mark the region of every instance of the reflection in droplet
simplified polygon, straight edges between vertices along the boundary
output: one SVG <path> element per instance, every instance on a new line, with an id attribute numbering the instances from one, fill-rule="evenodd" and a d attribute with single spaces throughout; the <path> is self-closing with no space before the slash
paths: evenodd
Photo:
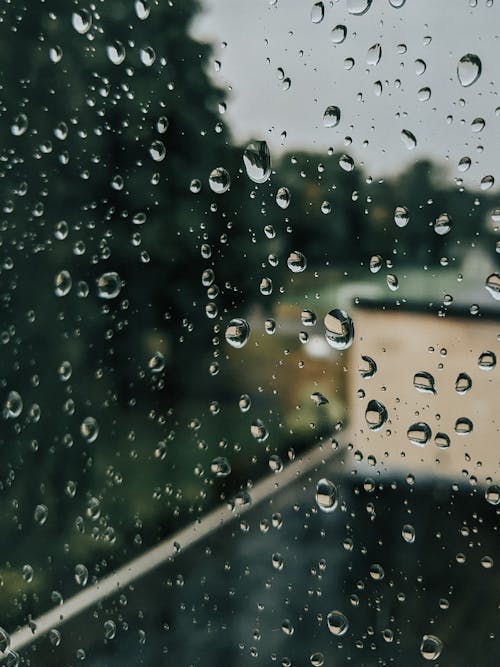
<path id="1" fill-rule="evenodd" d="M 490 351 L 486 351 L 481 353 L 478 360 L 478 366 L 483 370 L 489 371 L 496 367 L 496 356 L 494 352 Z"/>
<path id="2" fill-rule="evenodd" d="M 459 160 L 458 165 L 458 170 L 462 172 L 463 172 L 467 171 L 470 167 L 472 162 L 470 158 L 466 156 L 464 156 Z"/>
<path id="3" fill-rule="evenodd" d="M 365 413 L 365 419 L 369 428 L 374 431 L 380 430 L 386 421 L 388 416 L 386 407 L 377 400 L 371 399 L 368 404 Z"/>
<path id="4" fill-rule="evenodd" d="M 229 174 L 225 168 L 221 167 L 216 167 L 210 174 L 209 179 L 209 183 L 211 190 L 217 194 L 222 194 L 226 192 L 229 188 L 231 183 Z"/>
<path id="5" fill-rule="evenodd" d="M 339 124 L 341 116 L 341 112 L 338 106 L 328 106 L 325 110 L 323 117 L 323 123 L 324 127 L 329 128 L 335 127 Z"/>
<path id="6" fill-rule="evenodd" d="M 233 318 L 230 322 L 226 329 L 225 334 L 226 341 L 233 347 L 239 349 L 245 346 L 248 340 L 250 333 L 250 328 L 248 322 L 242 318 Z"/>
<path id="7" fill-rule="evenodd" d="M 435 220 L 434 225 L 434 231 L 439 235 L 443 235 L 448 234 L 452 227 L 452 222 L 451 218 L 447 213 L 443 213 Z"/>
<path id="8" fill-rule="evenodd" d="M 369 573 L 372 579 L 379 581 L 383 580 L 385 577 L 385 572 L 383 568 L 380 564 L 376 563 L 371 565 L 369 569 Z"/>
<path id="9" fill-rule="evenodd" d="M 471 85 L 477 81 L 481 74 L 482 68 L 481 62 L 478 56 L 470 53 L 463 56 L 460 60 L 457 67 L 457 76 L 462 86 L 467 87 Z"/>
<path id="10" fill-rule="evenodd" d="M 494 177 L 491 175 L 486 175 L 481 179 L 480 183 L 480 187 L 482 191 L 488 190 L 494 185 L 495 181 Z"/>
<path id="11" fill-rule="evenodd" d="M 410 524 L 404 524 L 402 530 L 402 536 L 405 542 L 410 543 L 410 544 L 415 542 L 416 533 L 415 532 L 415 528 Z"/>
<path id="12" fill-rule="evenodd" d="M 324 656 L 321 652 L 317 652 L 310 655 L 310 662 L 312 667 L 323 667 L 324 663 Z"/>
<path id="13" fill-rule="evenodd" d="M 443 644 L 441 640 L 436 636 L 432 635 L 424 635 L 421 642 L 420 648 L 420 652 L 423 658 L 427 660 L 432 661 L 437 660 L 441 654 L 443 648 Z"/>
<path id="14" fill-rule="evenodd" d="M 140 20 L 144 20 L 148 18 L 150 13 L 150 9 L 149 4 L 146 0 L 136 0 L 134 4 L 135 11 L 137 16 Z"/>
<path id="15" fill-rule="evenodd" d="M 366 364 L 365 366 L 359 369 L 360 374 L 362 378 L 367 379 L 372 378 L 375 374 L 377 370 L 377 365 L 374 359 L 366 355 L 362 355 L 362 359 Z"/>
<path id="16" fill-rule="evenodd" d="M 405 145 L 408 150 L 413 150 L 417 145 L 417 141 L 415 136 L 410 130 L 404 129 L 401 132 L 401 139 Z"/>
<path id="17" fill-rule="evenodd" d="M 409 221 L 409 212 L 406 206 L 396 206 L 394 214 L 394 221 L 397 226 L 401 228 L 406 227 Z"/>
<path id="18" fill-rule="evenodd" d="M 329 631 L 333 634 L 337 636 L 341 636 L 345 635 L 349 627 L 349 622 L 345 615 L 341 612 L 336 610 L 330 612 L 327 617 L 327 624 Z"/>
<path id="19" fill-rule="evenodd" d="M 156 59 L 156 54 L 154 49 L 150 45 L 140 49 L 139 54 L 140 59 L 143 64 L 148 67 L 152 66 Z"/>
<path id="20" fill-rule="evenodd" d="M 276 193 L 276 203 L 280 208 L 285 209 L 289 206 L 291 199 L 290 191 L 285 187 L 280 187 Z"/>
<path id="21" fill-rule="evenodd" d="M 164 356 L 160 351 L 156 351 L 150 358 L 148 362 L 148 368 L 154 373 L 159 373 L 163 371 L 165 367 L 165 360 Z"/>
<path id="22" fill-rule="evenodd" d="M 295 273 L 299 273 L 304 271 L 307 267 L 307 261 L 305 256 L 299 251 L 292 251 L 289 255 L 287 259 L 287 265 L 290 270 Z"/>
<path id="23" fill-rule="evenodd" d="M 10 129 L 13 136 L 22 136 L 26 131 L 28 127 L 28 117 L 24 114 L 21 113 L 15 117 Z"/>
<path id="24" fill-rule="evenodd" d="M 377 273 L 382 268 L 383 262 L 382 257 L 379 255 L 375 255 L 370 258 L 370 271 L 373 273 Z"/>
<path id="25" fill-rule="evenodd" d="M 396 275 L 394 274 L 387 274 L 386 279 L 387 285 L 391 291 L 397 291 L 399 288 L 399 281 Z"/>
<path id="26" fill-rule="evenodd" d="M 323 478 L 317 481 L 315 498 L 318 506 L 322 511 L 327 513 L 332 512 L 335 510 L 338 504 L 338 494 L 336 486 L 328 479 Z"/>
<path id="27" fill-rule="evenodd" d="M 495 506 L 500 504 L 500 486 L 495 484 L 496 485 L 490 485 L 486 490 L 485 494 L 485 498 L 487 502 Z"/>
<path id="28" fill-rule="evenodd" d="M 436 392 L 435 387 L 435 381 L 433 376 L 429 373 L 425 371 L 420 371 L 414 374 L 413 385 L 418 391 L 422 393 L 429 393 L 433 394 Z"/>
<path id="29" fill-rule="evenodd" d="M 257 183 L 263 183 L 268 180 L 271 173 L 271 158 L 268 146 L 266 142 L 257 140 L 249 143 L 246 147 L 243 154 L 243 160 L 248 177 L 253 181 Z"/>
<path id="30" fill-rule="evenodd" d="M 484 129 L 485 125 L 485 121 L 483 118 L 477 117 L 471 122 L 471 128 L 473 132 L 480 132 Z"/>
<path id="31" fill-rule="evenodd" d="M 427 423 L 423 422 L 417 422 L 410 426 L 407 432 L 407 436 L 411 443 L 420 447 L 426 446 L 431 437 L 431 430 Z"/>
<path id="32" fill-rule="evenodd" d="M 344 310 L 338 309 L 333 309 L 327 313 L 324 319 L 325 331 L 325 338 L 330 346 L 337 350 L 344 350 L 350 347 L 353 342 L 355 333 L 352 319 Z"/>
<path id="33" fill-rule="evenodd" d="M 470 389 L 472 385 L 472 381 L 469 375 L 462 371 L 457 377 L 455 384 L 455 389 L 459 394 L 463 394 L 467 393 Z"/>
<path id="34" fill-rule="evenodd" d="M 66 270 L 61 270 L 56 276 L 54 281 L 55 285 L 55 292 L 56 296 L 61 297 L 66 296 L 72 288 L 72 281 L 71 274 Z"/>
<path id="35" fill-rule="evenodd" d="M 301 321 L 304 326 L 313 326 L 316 324 L 317 320 L 316 314 L 312 311 L 308 309 L 304 309 L 301 313 Z"/>

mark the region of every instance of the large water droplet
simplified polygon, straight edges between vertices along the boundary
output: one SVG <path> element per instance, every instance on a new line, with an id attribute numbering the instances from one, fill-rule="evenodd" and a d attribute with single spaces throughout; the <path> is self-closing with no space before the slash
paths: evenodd
<path id="1" fill-rule="evenodd" d="M 372 3 L 372 0 L 347 0 L 347 9 L 350 14 L 357 15 L 359 16 L 365 14 L 369 9 Z"/>
<path id="2" fill-rule="evenodd" d="M 317 24 L 321 22 L 324 18 L 325 10 L 324 3 L 321 1 L 313 4 L 311 11 L 311 20 L 313 24 Z"/>
<path id="3" fill-rule="evenodd" d="M 429 393 L 434 394 L 436 390 L 435 389 L 435 381 L 433 376 L 429 373 L 425 371 L 418 371 L 414 376 L 413 382 L 414 386 L 419 392 L 424 393 Z"/>
<path id="4" fill-rule="evenodd" d="M 443 235 L 448 234 L 452 227 L 452 222 L 451 218 L 447 213 L 443 213 L 435 220 L 434 224 L 434 228 L 435 232 L 439 235 Z"/>
<path id="5" fill-rule="evenodd" d="M 85 34 L 90 28 L 92 24 L 92 16 L 89 11 L 85 9 L 81 9 L 72 13 L 72 24 L 74 29 L 80 34 Z"/>
<path id="6" fill-rule="evenodd" d="M 22 136 L 26 131 L 28 127 L 28 118 L 25 114 L 21 113 L 21 114 L 17 115 L 14 120 L 11 126 L 11 133 L 15 136 Z"/>
<path id="7" fill-rule="evenodd" d="M 481 353 L 478 360 L 478 366 L 483 370 L 489 371 L 496 367 L 496 356 L 494 352 L 490 351 L 486 351 Z"/>
<path id="8" fill-rule="evenodd" d="M 485 285 L 486 290 L 488 291 L 495 300 L 500 300 L 500 273 L 495 272 L 495 273 L 490 274 L 486 280 Z"/>
<path id="9" fill-rule="evenodd" d="M 463 56 L 460 60 L 457 67 L 457 76 L 462 86 L 467 87 L 475 83 L 481 75 L 482 67 L 481 61 L 477 55 L 476 55 L 470 53 Z"/>
<path id="10" fill-rule="evenodd" d="M 487 502 L 495 506 L 500 504 L 500 486 L 495 484 L 496 485 L 490 485 L 486 490 L 485 494 L 485 498 Z"/>
<path id="11" fill-rule="evenodd" d="M 323 667 L 324 663 L 324 656 L 321 652 L 317 652 L 310 655 L 310 662 L 312 667 Z"/>
<path id="12" fill-rule="evenodd" d="M 439 448 L 444 449 L 448 448 L 450 445 L 450 439 L 448 435 L 442 432 L 437 432 L 434 439 L 434 444 Z"/>
<path id="13" fill-rule="evenodd" d="M 327 107 L 324 113 L 323 119 L 323 123 L 324 127 L 329 128 L 334 127 L 338 125 L 340 121 L 341 113 L 340 109 L 336 106 L 331 105 Z"/>
<path id="14" fill-rule="evenodd" d="M 156 59 L 156 54 L 154 49 L 150 45 L 140 49 L 139 54 L 140 59 L 143 64 L 148 67 L 152 66 Z"/>
<path id="15" fill-rule="evenodd" d="M 353 171 L 354 167 L 354 162 L 353 158 L 346 154 L 344 154 L 340 156 L 339 161 L 339 165 L 344 171 L 349 172 Z"/>
<path id="16" fill-rule="evenodd" d="M 264 423 L 260 419 L 256 419 L 251 425 L 250 430 L 252 436 L 259 442 L 263 442 L 267 440 L 269 433 Z"/>
<path id="17" fill-rule="evenodd" d="M 217 477 L 225 477 L 231 474 L 231 467 L 230 463 L 226 457 L 217 457 L 212 460 L 211 465 L 211 472 Z"/>
<path id="18" fill-rule="evenodd" d="M 375 255 L 370 258 L 370 271 L 373 273 L 378 273 L 382 267 L 383 263 L 382 257 L 379 255 Z"/>
<path id="19" fill-rule="evenodd" d="M 229 188 L 231 183 L 229 174 L 225 168 L 221 167 L 216 167 L 210 174 L 209 179 L 209 183 L 211 190 L 217 194 L 222 194 L 226 192 Z"/>
<path id="20" fill-rule="evenodd" d="M 465 417 L 461 417 L 456 420 L 455 425 L 455 432 L 460 435 L 466 435 L 472 432 L 473 428 L 473 424 L 471 420 Z"/>
<path id="21" fill-rule="evenodd" d="M 417 141 L 415 136 L 410 130 L 404 129 L 401 132 L 401 139 L 405 145 L 408 150 L 413 150 L 417 145 Z"/>
<path id="22" fill-rule="evenodd" d="M 414 527 L 410 524 L 404 524 L 402 528 L 402 536 L 405 542 L 410 543 L 410 544 L 415 542 L 415 539 L 416 535 Z"/>
<path id="23" fill-rule="evenodd" d="M 150 13 L 150 9 L 149 4 L 146 0 L 137 0 L 134 4 L 135 11 L 137 16 L 140 20 L 144 20 L 148 18 Z"/>
<path id="24" fill-rule="evenodd" d="M 368 404 L 365 413 L 365 419 L 369 428 L 374 431 L 380 430 L 385 423 L 388 416 L 386 407 L 377 400 L 371 399 Z"/>
<path id="25" fill-rule="evenodd" d="M 55 287 L 55 292 L 56 296 L 61 297 L 66 296 L 72 288 L 72 281 L 71 274 L 66 270 L 61 270 L 56 276 L 54 281 Z"/>
<path id="26" fill-rule="evenodd" d="M 276 193 L 276 202 L 279 207 L 283 209 L 288 208 L 291 198 L 290 191 L 285 187 L 280 187 Z"/>
<path id="27" fill-rule="evenodd" d="M 75 580 L 78 585 L 83 587 L 86 586 L 88 579 L 88 570 L 86 566 L 82 564 L 77 564 L 75 567 L 74 574 Z"/>
<path id="28" fill-rule="evenodd" d="M 307 261 L 305 256 L 299 251 L 292 251 L 289 255 L 287 259 L 287 265 L 290 270 L 295 273 L 299 273 L 304 271 L 307 267 Z"/>
<path id="29" fill-rule="evenodd" d="M 345 39 L 347 34 L 347 30 L 345 26 L 339 24 L 332 29 L 331 34 L 331 39 L 333 43 L 337 44 L 341 44 Z"/>
<path id="30" fill-rule="evenodd" d="M 84 419 L 81 424 L 80 428 L 80 432 L 82 436 L 88 443 L 92 443 L 97 439 L 99 432 L 99 427 L 97 422 L 95 418 L 89 416 Z"/>
<path id="31" fill-rule="evenodd" d="M 120 65 L 125 59 L 126 55 L 126 51 L 124 45 L 119 41 L 115 41 L 114 43 L 106 47 L 106 52 L 109 59 L 112 63 L 116 65 Z"/>
<path id="32" fill-rule="evenodd" d="M 397 226 L 401 228 L 406 227 L 409 221 L 409 212 L 406 206 L 396 206 L 394 214 L 394 221 Z"/>
<path id="33" fill-rule="evenodd" d="M 420 649 L 421 654 L 424 659 L 431 661 L 437 660 L 441 654 L 443 648 L 443 644 L 441 640 L 436 636 L 432 635 L 424 635 L 421 642 Z"/>
<path id="34" fill-rule="evenodd" d="M 328 513 L 334 511 L 338 504 L 338 494 L 336 486 L 328 479 L 323 478 L 317 481 L 315 498 L 318 506 L 322 511 Z"/>
<path id="35" fill-rule="evenodd" d="M 242 318 L 233 318 L 230 322 L 226 329 L 225 334 L 226 341 L 233 347 L 239 349 L 245 346 L 249 338 L 250 332 L 250 328 L 248 322 Z"/>
<path id="36" fill-rule="evenodd" d="M 271 158 L 268 146 L 265 141 L 251 141 L 244 150 L 243 160 L 248 177 L 253 181 L 257 183 L 263 183 L 268 180 L 271 173 Z"/>
<path id="37" fill-rule="evenodd" d="M 407 432 L 407 436 L 411 443 L 417 446 L 422 447 L 426 445 L 429 441 L 432 435 L 431 430 L 427 423 L 423 422 L 417 422 L 410 426 Z"/>
<path id="38" fill-rule="evenodd" d="M 380 44 L 376 43 L 370 47 L 367 53 L 366 61 L 368 65 L 374 66 L 378 64 L 381 58 L 382 54 L 382 49 Z"/>
<path id="39" fill-rule="evenodd" d="M 469 375 L 462 371 L 458 376 L 455 383 L 455 388 L 458 394 L 464 394 L 468 392 L 472 385 L 472 381 Z"/>
<path id="40" fill-rule="evenodd" d="M 18 418 L 21 414 L 23 409 L 23 401 L 20 394 L 16 391 L 10 391 L 5 402 L 3 411 L 3 415 L 5 419 L 14 419 Z"/>
<path id="41" fill-rule="evenodd" d="M 349 622 L 345 615 L 341 611 L 334 610 L 329 613 L 327 617 L 327 624 L 329 631 L 333 634 L 337 636 L 341 636 L 345 635 L 349 627 Z"/>
<path id="42" fill-rule="evenodd" d="M 42 526 L 46 523 L 48 516 L 48 510 L 47 506 L 43 504 L 36 505 L 34 512 L 34 520 L 38 525 Z"/>
<path id="43" fill-rule="evenodd" d="M 117 272 L 105 272 L 98 278 L 97 283 L 98 296 L 103 299 L 109 300 L 117 297 L 121 290 L 122 284 L 121 278 Z"/>
<path id="44" fill-rule="evenodd" d="M 163 161 L 166 155 L 166 150 L 165 146 L 163 142 L 159 140 L 154 140 L 149 148 L 149 152 L 152 158 L 155 162 L 159 162 Z"/>
<path id="45" fill-rule="evenodd" d="M 344 310 L 338 309 L 333 309 L 327 313 L 324 319 L 325 331 L 325 338 L 330 346 L 337 350 L 344 350 L 350 347 L 353 342 L 355 333 L 352 319 Z"/>

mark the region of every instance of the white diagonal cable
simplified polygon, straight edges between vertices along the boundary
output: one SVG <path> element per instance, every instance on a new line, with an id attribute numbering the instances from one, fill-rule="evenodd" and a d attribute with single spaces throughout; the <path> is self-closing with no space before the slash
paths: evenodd
<path id="1" fill-rule="evenodd" d="M 249 492 L 251 503 L 233 510 L 226 504 L 212 511 L 141 555 L 89 587 L 76 594 L 55 608 L 41 615 L 30 624 L 22 627 L 11 635 L 11 650 L 17 651 L 35 641 L 50 630 L 59 626 L 105 598 L 120 591 L 132 582 L 172 559 L 179 553 L 179 544 L 181 552 L 270 497 L 332 456 L 334 450 L 325 444 L 315 448 L 284 468 L 279 475 L 271 475 L 256 484 Z M 0 656 L 0 663 L 8 656 Z"/>

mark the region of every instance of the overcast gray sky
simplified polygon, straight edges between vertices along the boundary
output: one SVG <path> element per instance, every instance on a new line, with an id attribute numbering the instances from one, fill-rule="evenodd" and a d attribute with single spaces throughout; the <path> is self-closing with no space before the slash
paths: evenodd
<path id="1" fill-rule="evenodd" d="M 394 172 L 406 164 L 425 156 L 449 163 L 450 177 L 461 176 L 466 185 L 477 188 L 483 176 L 494 175 L 496 191 L 500 184 L 497 168 L 500 143 L 500 100 L 498 94 L 500 47 L 500 2 L 488 0 L 461 0 L 409 0 L 399 9 L 392 7 L 389 0 L 375 0 L 366 13 L 358 17 L 347 11 L 348 0 L 324 0 L 325 14 L 322 23 L 312 24 L 311 17 L 312 0 L 202 0 L 205 10 L 193 26 L 193 35 L 215 45 L 215 58 L 221 62 L 221 71 L 211 70 L 214 80 L 229 91 L 227 112 L 224 117 L 238 143 L 252 137 L 266 140 L 273 151 L 283 150 L 282 132 L 286 131 L 285 150 L 303 148 L 325 154 L 329 146 L 349 154 L 374 177 Z M 463 88 L 457 77 L 457 63 L 467 53 L 477 54 L 482 64 L 482 74 L 474 84 Z M 328 105 L 339 106 L 342 118 L 336 128 L 323 127 L 323 112 Z M 376 42 L 382 46 L 382 57 L 377 65 L 367 65 L 367 52 Z M 342 44 L 332 43 L 331 32 L 336 25 L 345 25 L 348 34 Z M 402 129 L 410 130 L 417 138 L 417 148 L 409 151 L 401 139 Z M 456 168 L 461 157 L 470 157 L 472 164 L 468 172 L 462 173 Z M 290 89 L 284 90 L 278 75 L 279 67 L 291 81 Z M 432 90 L 429 101 L 419 101 L 418 91 L 426 86 Z M 485 128 L 479 132 L 473 131 L 472 122 L 478 116 L 485 120 Z M 417 75 L 416 59 L 426 62 L 426 72 Z M 348 71 L 343 63 L 348 58 L 354 59 L 355 65 Z M 379 96 L 375 91 L 377 80 L 383 85 Z M 345 146 L 345 136 L 352 136 L 352 145 Z"/>

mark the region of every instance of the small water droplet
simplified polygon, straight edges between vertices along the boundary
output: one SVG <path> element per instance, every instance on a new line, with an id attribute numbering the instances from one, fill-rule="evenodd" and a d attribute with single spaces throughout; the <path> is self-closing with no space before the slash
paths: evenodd
<path id="1" fill-rule="evenodd" d="M 422 102 L 428 101 L 431 97 L 431 89 L 428 87 L 424 87 L 420 89 L 419 90 L 417 94 L 418 100 Z"/>
<path id="2" fill-rule="evenodd" d="M 86 34 L 92 25 L 92 16 L 88 10 L 84 9 L 81 9 L 72 13 L 72 27 L 80 34 Z"/>
<path id="3" fill-rule="evenodd" d="M 437 660 L 441 654 L 443 647 L 442 641 L 436 636 L 432 635 L 424 635 L 421 642 L 420 649 L 421 654 L 424 659 L 431 661 Z"/>
<path id="4" fill-rule="evenodd" d="M 23 401 L 20 394 L 16 391 L 10 391 L 7 396 L 6 401 L 4 405 L 3 415 L 5 419 L 14 419 L 18 418 L 21 414 L 23 409 Z"/>
<path id="5" fill-rule="evenodd" d="M 385 423 L 388 417 L 387 410 L 383 404 L 376 400 L 372 399 L 368 404 L 365 413 L 365 419 L 369 428 L 374 431 L 380 430 Z"/>
<path id="6" fill-rule="evenodd" d="M 348 630 L 349 626 L 348 620 L 344 614 L 340 611 L 334 610 L 329 613 L 327 617 L 327 624 L 329 631 L 333 634 L 337 636 L 342 636 L 346 634 Z"/>
<path id="7" fill-rule="evenodd" d="M 47 506 L 43 504 L 36 505 L 34 512 L 34 520 L 38 525 L 42 526 L 46 523 L 48 516 L 48 510 Z"/>
<path id="8" fill-rule="evenodd" d="M 231 465 L 226 457 L 217 457 L 212 460 L 210 468 L 212 473 L 217 477 L 226 477 L 231 474 Z"/>
<path id="9" fill-rule="evenodd" d="M 405 145 L 408 150 L 413 150 L 417 145 L 417 141 L 415 136 L 410 130 L 404 129 L 401 132 L 401 139 Z"/>
<path id="10" fill-rule="evenodd" d="M 9 633 L 2 627 L 0 627 L 0 654 L 4 654 L 9 650 L 11 641 Z"/>
<path id="11" fill-rule="evenodd" d="M 389 0 L 390 5 L 395 8 L 401 8 L 405 4 L 406 0 Z"/>
<path id="12" fill-rule="evenodd" d="M 349 348 L 353 342 L 355 333 L 352 319 L 344 310 L 338 309 L 333 309 L 327 313 L 324 319 L 325 331 L 325 338 L 330 346 L 337 350 L 344 350 Z"/>
<path id="13" fill-rule="evenodd" d="M 338 106 L 328 106 L 325 110 L 323 117 L 323 123 L 324 127 L 329 128 L 335 127 L 339 124 L 341 116 L 341 112 Z"/>
<path id="14" fill-rule="evenodd" d="M 252 436 L 259 442 L 263 442 L 268 439 L 269 433 L 264 423 L 260 419 L 256 419 L 251 425 L 250 430 Z"/>
<path id="15" fill-rule="evenodd" d="M 304 271 L 307 267 L 307 261 L 305 256 L 299 251 L 292 251 L 289 255 L 287 259 L 287 265 L 290 270 L 295 273 L 299 273 Z"/>
<path id="16" fill-rule="evenodd" d="M 481 61 L 477 55 L 471 54 L 470 53 L 463 56 L 460 60 L 457 67 L 457 74 L 460 84 L 465 87 L 470 86 L 476 82 L 481 75 L 482 67 Z"/>
<path id="17" fill-rule="evenodd" d="M 411 544 L 415 542 L 415 539 L 416 535 L 414 527 L 410 524 L 404 524 L 402 528 L 402 536 L 405 542 L 409 543 Z"/>
<path id="18" fill-rule="evenodd" d="M 435 381 L 433 376 L 429 373 L 425 371 L 420 371 L 414 374 L 413 385 L 418 391 L 422 393 L 429 393 L 433 394 L 436 393 L 435 386 Z"/>
<path id="19" fill-rule="evenodd" d="M 225 168 L 221 167 L 217 167 L 210 173 L 209 180 L 209 185 L 212 191 L 218 194 L 222 194 L 226 192 L 229 188 L 231 183 L 229 174 Z"/>
<path id="20" fill-rule="evenodd" d="M 22 114 L 17 115 L 14 120 L 11 126 L 11 131 L 12 135 L 17 136 L 22 136 L 26 131 L 28 127 L 28 118 L 26 114 L 20 113 Z"/>
<path id="21" fill-rule="evenodd" d="M 226 341 L 234 348 L 239 349 L 245 346 L 249 338 L 250 332 L 250 328 L 248 322 L 242 318 L 233 318 L 230 322 L 226 329 L 225 334 Z"/>
<path id="22" fill-rule="evenodd" d="M 407 436 L 411 443 L 417 446 L 422 447 L 426 445 L 429 441 L 432 435 L 431 430 L 427 423 L 423 422 L 417 422 L 410 426 L 407 432 Z"/>
<path id="23" fill-rule="evenodd" d="M 383 263 L 382 257 L 379 255 L 375 255 L 370 258 L 370 271 L 375 274 L 375 273 L 379 272 L 382 267 Z"/>
<path id="24" fill-rule="evenodd" d="M 480 183 L 480 187 L 482 191 L 488 190 L 494 185 L 495 181 L 494 177 L 491 175 L 486 175 L 481 179 Z"/>
<path id="25" fill-rule="evenodd" d="M 74 574 L 75 580 L 78 585 L 83 587 L 86 586 L 88 579 L 88 570 L 86 566 L 82 564 L 77 564 L 74 570 Z"/>
<path id="26" fill-rule="evenodd" d="M 156 351 L 150 358 L 148 362 L 148 367 L 152 373 L 159 373 L 163 371 L 165 367 L 165 360 L 164 356 L 160 351 Z"/>
<path id="27" fill-rule="evenodd" d="M 446 213 L 442 213 L 442 214 L 438 216 L 434 223 L 434 231 L 439 235 L 444 235 L 450 232 L 452 225 L 452 221 L 450 216 Z"/>
<path id="28" fill-rule="evenodd" d="M 154 49 L 150 45 L 140 49 L 139 54 L 140 59 L 143 64 L 148 67 L 152 66 L 156 59 L 156 54 Z"/>
<path id="29" fill-rule="evenodd" d="M 325 405 L 329 403 L 329 400 L 320 392 L 313 392 L 310 397 L 311 399 L 315 404 L 315 405 L 320 406 Z"/>
<path id="30" fill-rule="evenodd" d="M 316 488 L 315 499 L 318 506 L 322 511 L 327 513 L 332 512 L 337 508 L 338 502 L 338 492 L 336 487 L 329 479 L 322 478 L 317 483 Z"/>
<path id="31" fill-rule="evenodd" d="M 60 645 L 61 641 L 61 634 L 56 628 L 52 628 L 51 630 L 50 628 L 48 635 L 51 645 L 56 647 Z"/>
<path id="32" fill-rule="evenodd" d="M 280 208 L 285 209 L 290 205 L 291 197 L 289 189 L 285 187 L 280 187 L 276 193 L 276 203 Z"/>
<path id="33" fill-rule="evenodd" d="M 269 466 L 270 469 L 275 473 L 280 473 L 283 469 L 283 462 L 279 456 L 277 455 L 271 455 L 268 462 Z"/>
<path id="34" fill-rule="evenodd" d="M 366 355 L 362 355 L 362 359 L 366 364 L 366 366 L 359 369 L 360 374 L 362 378 L 367 379 L 372 378 L 375 374 L 377 370 L 377 365 L 373 358 Z"/>
<path id="35" fill-rule="evenodd" d="M 386 279 L 387 285 L 391 291 L 397 291 L 399 288 L 399 281 L 396 275 L 394 274 L 387 274 Z"/>
<path id="36" fill-rule="evenodd" d="M 54 281 L 55 287 L 55 295 L 58 297 L 62 297 L 67 295 L 70 291 L 72 287 L 72 281 L 71 274 L 66 270 L 61 270 L 56 276 Z"/>
<path id="37" fill-rule="evenodd" d="M 321 1 L 314 3 L 311 9 L 311 20 L 313 24 L 317 24 L 321 23 L 324 17 L 325 11 L 324 3 Z"/>
<path id="38" fill-rule="evenodd" d="M 116 625 L 114 621 L 110 619 L 109 619 L 105 621 L 103 625 L 104 629 L 104 638 L 109 641 L 114 639 L 116 635 Z"/>
<path id="39" fill-rule="evenodd" d="M 473 132 L 480 132 L 484 129 L 485 125 L 485 120 L 482 118 L 478 117 L 474 119 L 473 120 L 471 124 L 471 128 Z"/>
<path id="40" fill-rule="evenodd" d="M 243 154 L 243 160 L 248 177 L 256 183 L 263 183 L 267 181 L 271 173 L 271 158 L 268 146 L 265 141 L 251 141 L 246 147 Z"/>
<path id="41" fill-rule="evenodd" d="M 316 314 L 312 311 L 308 309 L 304 309 L 301 313 L 301 321 L 304 326 L 315 326 L 317 321 L 317 319 Z"/>
<path id="42" fill-rule="evenodd" d="M 347 28 L 343 25 L 339 24 L 332 29 L 331 34 L 331 39 L 334 44 L 339 44 L 343 43 L 346 38 L 347 32 Z"/>
<path id="43" fill-rule="evenodd" d="M 469 157 L 465 156 L 459 160 L 458 165 L 458 170 L 462 172 L 466 171 L 470 168 L 471 164 L 471 160 Z"/>
<path id="44" fill-rule="evenodd" d="M 394 214 L 394 221 L 397 226 L 401 228 L 406 227 L 409 221 L 409 212 L 406 206 L 396 206 Z"/>
<path id="45" fill-rule="evenodd" d="M 165 146 L 163 142 L 159 140 L 154 140 L 149 149 L 150 156 L 155 162 L 159 162 L 163 161 L 166 155 L 166 150 Z"/>
<path id="46" fill-rule="evenodd" d="M 448 448 L 450 445 L 450 439 L 448 435 L 442 432 L 437 432 L 434 439 L 434 444 L 439 448 L 444 449 Z"/>
<path id="47" fill-rule="evenodd" d="M 120 277 L 117 272 L 106 272 L 99 277 L 97 281 L 97 286 L 98 296 L 103 299 L 109 300 L 117 297 L 121 290 L 122 286 L 122 282 Z"/>
<path id="48" fill-rule="evenodd" d="M 99 434 L 99 427 L 97 422 L 95 418 L 89 416 L 84 419 L 81 424 L 80 428 L 80 432 L 83 438 L 89 443 L 94 442 L 97 438 Z"/>
<path id="49" fill-rule="evenodd" d="M 273 568 L 279 571 L 283 570 L 284 564 L 284 560 L 281 554 L 279 553 L 273 553 L 272 556 L 272 562 Z"/>
<path id="50" fill-rule="evenodd" d="M 265 331 L 268 335 L 272 335 L 275 333 L 276 329 L 276 321 L 272 318 L 267 318 L 264 323 L 264 327 Z"/>

